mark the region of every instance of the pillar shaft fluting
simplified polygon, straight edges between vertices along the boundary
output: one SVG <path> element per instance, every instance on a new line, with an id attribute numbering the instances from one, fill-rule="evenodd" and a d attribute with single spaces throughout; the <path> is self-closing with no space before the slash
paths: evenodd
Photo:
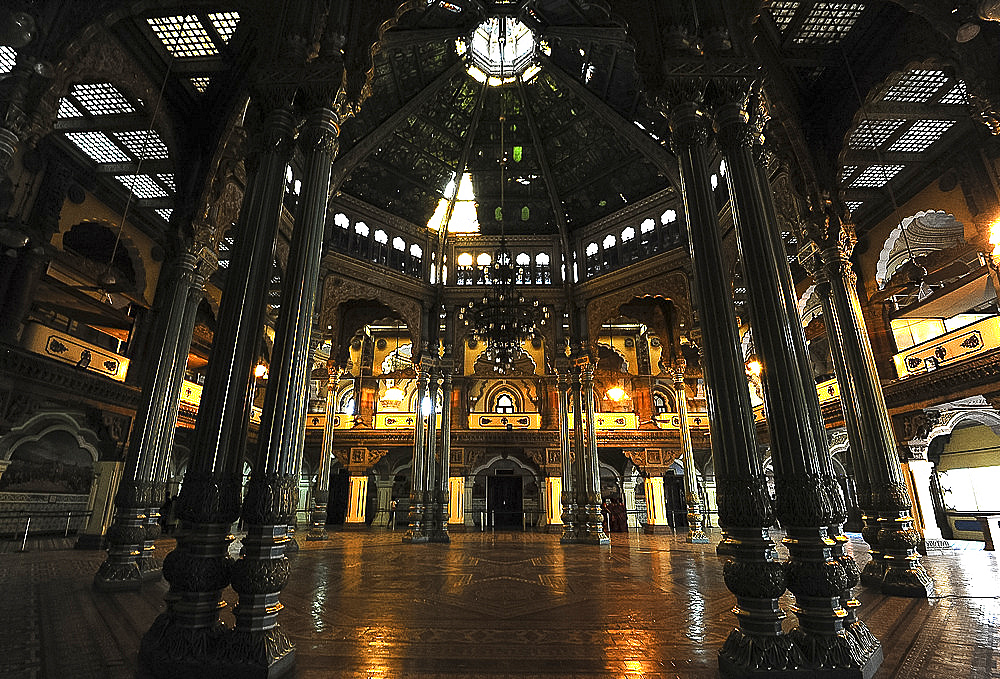
<path id="1" fill-rule="evenodd" d="M 440 371 L 438 360 L 434 359 L 428 386 L 428 393 L 429 411 L 426 424 L 425 449 L 426 458 L 424 488 L 424 519 L 425 533 L 430 541 L 436 529 L 439 512 L 438 498 L 436 492 L 438 476 L 437 451 L 437 428 L 438 414 L 437 401 L 439 393 L 439 381 Z"/>
<path id="2" fill-rule="evenodd" d="M 562 366 L 558 367 L 557 384 L 558 412 L 562 485 L 561 500 L 561 519 L 563 523 L 562 542 L 572 542 L 575 535 L 575 525 L 577 508 L 575 498 L 571 440 L 569 428 L 570 402 L 570 381 L 568 373 L 569 367 L 564 360 Z"/>
<path id="3" fill-rule="evenodd" d="M 275 336 L 258 437 L 257 453 L 244 501 L 242 514 L 247 530 L 240 559 L 233 565 L 232 586 L 240 598 L 233 610 L 235 621 L 233 645 L 246 653 L 234 661 L 264 668 L 290 664 L 295 648 L 278 624 L 279 595 L 288 578 L 289 564 L 286 554 L 288 524 L 294 519 L 298 502 L 301 455 L 298 445 L 307 401 L 309 372 L 311 367 L 310 342 L 332 165 L 338 147 L 339 121 L 333 110 L 321 108 L 309 113 L 299 139 L 305 155 L 305 170 L 281 292 L 281 305 L 275 328 Z"/>
<path id="4" fill-rule="evenodd" d="M 872 503 L 878 518 L 879 531 L 876 539 L 882 560 L 881 590 L 885 595 L 928 597 L 933 590 L 933 582 L 921 563 L 917 548 L 920 542 L 919 532 L 914 528 L 911 503 L 900 465 L 891 423 L 878 377 L 856 288 L 856 280 L 847 250 L 838 243 L 839 238 L 820 251 L 830 287 L 830 299 L 837 325 L 846 371 L 851 374 L 860 438 L 858 445 L 859 453 L 866 461 L 870 479 Z M 836 216 L 825 216 L 821 218 L 824 228 L 816 230 L 831 233 L 830 222 L 836 220 Z M 865 574 L 877 580 L 878 565 L 865 567 Z"/>
<path id="5" fill-rule="evenodd" d="M 205 277 L 199 270 L 199 259 L 194 253 L 183 253 L 175 262 L 167 299 L 161 308 L 159 322 L 161 339 L 146 376 L 143 402 L 136 417 L 135 430 L 129 441 L 123 475 L 115 497 L 115 519 L 108 531 L 108 557 L 99 568 L 94 580 L 95 587 L 103 590 L 138 589 L 142 578 L 158 574 L 159 568 L 152 551 L 153 540 L 159 535 L 159 508 L 163 502 L 163 479 L 159 473 L 163 460 L 168 460 L 179 397 L 188 355 L 195 317 Z"/>
<path id="6" fill-rule="evenodd" d="M 687 407 L 687 402 L 684 377 L 687 362 L 682 359 L 675 365 L 674 386 L 680 425 L 680 434 L 684 472 L 685 497 L 688 513 L 688 529 L 687 542 L 694 543 L 708 543 L 709 541 L 704 529 L 696 467 L 695 467 Z"/>
<path id="7" fill-rule="evenodd" d="M 425 467 L 427 463 L 424 443 L 425 425 L 422 413 L 422 404 L 428 389 L 429 377 L 426 358 L 417 367 L 417 389 L 415 397 L 415 414 L 413 454 L 411 469 L 411 489 L 407 531 L 402 538 L 403 542 L 414 543 L 424 542 L 428 540 L 424 524 L 425 500 L 426 493 L 425 480 Z"/>
<path id="8" fill-rule="evenodd" d="M 439 461 L 436 465 L 438 470 L 435 494 L 435 500 L 438 510 L 430 540 L 434 542 L 449 542 L 448 525 L 450 513 L 449 505 L 450 501 L 450 443 L 452 380 L 450 360 L 445 360 L 442 365 L 441 396 L 442 400 L 441 423 L 441 447 L 439 455 Z"/>
<path id="9" fill-rule="evenodd" d="M 597 445 L 597 422 L 595 406 L 594 374 L 595 364 L 589 361 L 581 366 L 581 394 L 585 432 L 581 471 L 583 475 L 579 482 L 583 492 L 580 501 L 580 517 L 577 523 L 579 541 L 591 544 L 610 544 L 610 539 L 604 531 L 603 522 L 599 463 Z"/>
<path id="10" fill-rule="evenodd" d="M 777 600 L 785 591 L 785 574 L 767 529 L 773 522 L 771 503 L 757 453 L 756 436 L 734 310 L 729 292 L 730 280 L 725 270 L 720 230 L 708 170 L 707 151 L 710 123 L 697 103 L 685 101 L 670 110 L 671 141 L 679 160 L 682 194 L 693 261 L 695 289 L 703 336 L 710 339 L 703 348 L 702 363 L 709 404 L 711 437 L 716 470 L 720 526 L 726 531 L 719 553 L 725 556 L 724 575 L 727 586 L 736 597 L 737 628 L 730 633 L 720 652 L 720 669 L 724 675 L 744 675 L 748 670 L 777 671 L 795 668 L 802 659 L 781 628 L 784 615 Z"/>
<path id="11" fill-rule="evenodd" d="M 275 238 L 281 213 L 286 167 L 291 155 L 294 120 L 286 99 L 263 97 L 259 100 L 273 102 L 263 116 L 249 164 L 249 180 L 240 214 L 226 288 L 221 301 L 218 324 L 195 429 L 191 458 L 177 503 L 182 524 L 177 547 L 164 559 L 163 575 L 170 584 L 166 611 L 158 617 L 140 643 L 140 662 L 155 675 L 164 677 L 215 664 L 228 664 L 229 644 L 217 612 L 223 607 L 222 590 L 231 583 L 230 526 L 240 515 L 243 453 L 250 406 L 252 380 L 264 322 L 264 302 L 270 279 Z"/>
<path id="12" fill-rule="evenodd" d="M 746 276 L 749 313 L 755 349 L 763 364 L 762 377 L 769 426 L 776 492 L 775 513 L 787 535 L 783 541 L 790 553 L 786 565 L 787 587 L 794 595 L 799 627 L 791 632 L 808 668 L 824 671 L 842 667 L 860 672 L 882 660 L 859 646 L 854 635 L 847 634 L 843 623 L 848 616 L 841 603 L 845 591 L 850 590 L 848 573 L 833 551 L 843 545 L 835 540 L 844 519 L 842 494 L 831 474 L 833 465 L 828 463 L 828 445 L 785 251 L 773 211 L 769 187 L 753 156 L 759 140 L 759 134 L 750 124 L 742 103 L 725 102 L 717 112 L 718 140 L 727 164 L 727 178 L 743 269 L 754 274 Z"/>
<path id="13" fill-rule="evenodd" d="M 326 525 L 328 514 L 330 469 L 335 431 L 336 411 L 336 391 L 341 373 L 341 368 L 336 368 L 329 371 L 326 402 L 326 416 L 317 472 L 317 476 L 313 494 L 313 506 L 311 516 L 311 525 L 307 540 L 317 541 L 327 539 Z"/>

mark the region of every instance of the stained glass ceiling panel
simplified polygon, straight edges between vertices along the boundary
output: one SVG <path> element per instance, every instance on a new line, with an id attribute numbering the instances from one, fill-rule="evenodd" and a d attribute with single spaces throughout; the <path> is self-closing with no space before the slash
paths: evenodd
<path id="1" fill-rule="evenodd" d="M 12 47 L 6 46 L 0 46 L 0 73 L 6 73 L 11 71 L 15 65 L 16 57 L 16 52 Z"/>
<path id="2" fill-rule="evenodd" d="M 809 12 L 801 27 L 793 39 L 794 43 L 802 45 L 827 45 L 839 43 L 851 29 L 865 8 L 864 4 L 858 3 L 826 2 L 817 2 Z"/>
<path id="3" fill-rule="evenodd" d="M 789 26 L 801 2 L 796 1 L 779 1 L 771 2 L 770 10 L 772 15 L 779 30 L 783 32 Z"/>
<path id="4" fill-rule="evenodd" d="M 124 131 L 114 133 L 115 138 L 136 158 L 153 159 L 160 160 L 169 158 L 169 152 L 161 137 L 154 131 L 143 130 L 145 131 Z"/>
<path id="5" fill-rule="evenodd" d="M 891 101 L 917 103 L 927 103 L 949 80 L 943 71 L 916 69 L 910 71 L 901 77 L 889 90 L 884 97 L 884 101 Z"/>
<path id="6" fill-rule="evenodd" d="M 105 163 L 128 162 L 132 160 L 102 132 L 80 132 L 78 133 L 66 133 L 66 137 L 95 163 Z"/>
<path id="7" fill-rule="evenodd" d="M 167 197 L 168 195 L 163 187 L 158 184 L 148 175 L 119 175 L 116 178 L 125 188 L 131 190 L 134 196 L 140 199 L 147 199 Z"/>
<path id="8" fill-rule="evenodd" d="M 934 120 L 923 119 L 914 122 L 911 128 L 896 141 L 888 150 L 894 152 L 904 152 L 919 153 L 925 151 L 932 145 L 941 138 L 944 133 L 954 125 L 955 121 L 949 120 Z"/>
<path id="9" fill-rule="evenodd" d="M 178 58 L 184 58 L 214 56 L 218 54 L 218 50 L 214 42 L 196 15 L 179 15 L 179 16 L 147 18 L 147 21 L 156 36 L 171 55 Z"/>
<path id="10" fill-rule="evenodd" d="M 865 149 L 877 148 L 884 144 L 905 121 L 894 118 L 894 120 L 866 120 L 860 123 L 851 135 L 849 143 L 852 148 Z"/>
<path id="11" fill-rule="evenodd" d="M 208 18 L 212 23 L 216 30 L 222 38 L 224 42 L 228 43 L 235 31 L 240 19 L 239 12 L 221 12 L 219 13 L 212 13 L 208 14 Z"/>
<path id="12" fill-rule="evenodd" d="M 73 85 L 70 92 L 84 109 L 93 116 L 133 113 L 137 110 L 112 83 L 85 83 Z"/>
<path id="13" fill-rule="evenodd" d="M 876 164 L 868 167 L 859 175 L 854 179 L 850 186 L 854 188 L 881 188 L 897 174 L 904 169 L 904 165 L 890 165 Z"/>

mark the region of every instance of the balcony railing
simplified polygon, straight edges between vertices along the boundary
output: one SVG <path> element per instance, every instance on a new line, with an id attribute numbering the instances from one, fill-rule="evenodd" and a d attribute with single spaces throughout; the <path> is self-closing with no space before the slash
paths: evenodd
<path id="1" fill-rule="evenodd" d="M 899 378 L 904 378 L 926 373 L 987 352 L 1000 346 L 1000 317 L 991 317 L 953 331 L 909 348 L 893 356 Z"/>
<path id="2" fill-rule="evenodd" d="M 108 350 L 35 322 L 26 324 L 21 341 L 21 346 L 28 351 L 48 357 L 77 367 L 81 370 L 99 374 L 120 382 L 124 382 L 129 366 L 129 359 Z"/>

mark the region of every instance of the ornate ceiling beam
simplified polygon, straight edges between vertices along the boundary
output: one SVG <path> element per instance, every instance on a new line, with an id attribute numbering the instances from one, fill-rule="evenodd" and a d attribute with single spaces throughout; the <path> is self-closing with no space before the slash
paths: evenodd
<path id="1" fill-rule="evenodd" d="M 381 44 L 382 49 L 407 49 L 413 46 L 422 46 L 437 42 L 448 42 L 467 35 L 470 31 L 463 27 L 453 27 L 449 28 L 429 29 L 390 30 L 382 37 Z"/>
<path id="2" fill-rule="evenodd" d="M 457 73 L 464 69 L 464 64 L 457 59 L 454 64 L 439 75 L 425 87 L 352 147 L 340 155 L 332 166 L 331 192 L 338 188 L 350 173 L 391 136 L 394 132 L 409 117 L 432 100 L 452 79 Z"/>
<path id="3" fill-rule="evenodd" d="M 928 155 L 924 153 L 908 153 L 884 151 L 879 151 L 875 149 L 856 149 L 848 148 L 843 152 L 841 159 L 844 165 L 898 164 L 909 165 L 928 161 Z"/>
<path id="4" fill-rule="evenodd" d="M 580 100 L 603 121 L 614 129 L 616 133 L 645 157 L 664 174 L 675 188 L 679 189 L 680 185 L 679 170 L 676 158 L 666 149 L 641 130 L 632 122 L 627 120 L 617 111 L 590 91 L 587 87 L 565 72 L 547 57 L 542 56 L 539 61 L 560 86 L 564 87 Z"/>
<path id="5" fill-rule="evenodd" d="M 621 27 L 566 26 L 551 26 L 542 32 L 542 38 L 552 40 L 566 40 L 583 45 L 596 41 L 621 47 L 628 47 L 629 43 L 626 30 Z"/>
<path id="6" fill-rule="evenodd" d="M 969 117 L 968 109 L 962 105 L 906 103 L 881 101 L 868 104 L 863 108 L 865 113 L 869 118 L 911 120 L 927 119 L 946 120 L 963 120 Z"/>
<path id="7" fill-rule="evenodd" d="M 114 114 L 91 117 L 73 117 L 57 119 L 54 124 L 53 131 L 62 132 L 122 131 L 146 130 L 149 126 L 149 118 L 147 114 L 135 113 L 133 114 Z"/>
<path id="8" fill-rule="evenodd" d="M 537 158 L 540 171 L 547 190 L 557 228 L 562 242 L 562 246 L 567 258 L 570 252 L 569 230 L 563 205 L 543 146 L 541 137 L 527 94 L 523 81 L 518 77 L 518 86 L 523 106 L 523 109 L 533 144 L 537 151 Z"/>
<path id="9" fill-rule="evenodd" d="M 172 174 L 175 170 L 175 165 L 173 160 L 169 159 L 145 159 L 138 168 L 141 174 Z M 95 172 L 99 174 L 130 175 L 138 170 L 136 162 L 125 162 L 119 163 L 115 163 L 99 163 L 94 166 Z"/>

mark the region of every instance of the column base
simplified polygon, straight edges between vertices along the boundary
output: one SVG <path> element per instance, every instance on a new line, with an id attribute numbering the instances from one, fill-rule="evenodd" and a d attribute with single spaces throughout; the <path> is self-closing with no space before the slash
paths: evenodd
<path id="1" fill-rule="evenodd" d="M 293 670 L 295 665 L 295 648 L 279 625 L 263 632 L 247 632 L 236 630 L 229 634 L 225 644 L 231 649 L 229 655 L 219 668 L 218 675 L 255 679 L 274 679 L 285 675 Z"/>
<path id="2" fill-rule="evenodd" d="M 416 544 L 427 543 L 430 537 L 421 531 L 411 529 L 406 531 L 402 538 L 402 542 L 406 544 Z"/>
<path id="3" fill-rule="evenodd" d="M 367 524 L 362 522 L 358 522 L 356 523 L 345 523 L 338 529 L 344 531 L 366 531 L 371 527 Z"/>
<path id="4" fill-rule="evenodd" d="M 93 581 L 93 588 L 98 591 L 105 592 L 139 591 L 144 578 L 137 565 L 133 564 L 132 568 L 123 567 L 112 569 L 103 569 L 96 574 Z"/>
<path id="5" fill-rule="evenodd" d="M 138 564 L 142 580 L 147 581 L 158 580 L 162 575 L 162 561 L 153 557 L 144 557 L 139 560 Z"/>
<path id="6" fill-rule="evenodd" d="M 711 541 L 705 532 L 700 530 L 698 531 L 689 531 L 686 537 L 686 542 L 694 544 L 707 544 Z"/>
<path id="7" fill-rule="evenodd" d="M 561 535 L 564 531 L 564 524 L 548 524 L 544 527 L 543 532 L 549 534 L 559 534 Z"/>
<path id="8" fill-rule="evenodd" d="M 884 595 L 914 598 L 927 598 L 934 592 L 934 583 L 921 565 L 915 567 L 901 568 L 888 567 L 880 584 L 881 591 Z"/>
<path id="9" fill-rule="evenodd" d="M 445 544 L 450 543 L 450 538 L 447 530 L 438 529 L 432 532 L 428 537 L 428 542 Z"/>
<path id="10" fill-rule="evenodd" d="M 951 552 L 951 546 L 949 542 L 943 539 L 931 538 L 924 538 L 918 547 L 918 551 L 923 555 L 934 554 L 941 554 Z"/>
<path id="11" fill-rule="evenodd" d="M 288 556 L 297 554 L 300 550 L 300 546 L 295 538 L 289 535 L 285 542 L 284 555 Z"/>
<path id="12" fill-rule="evenodd" d="M 879 668 L 883 660 L 883 650 L 880 644 L 876 641 L 874 646 L 859 643 L 857 634 L 844 633 L 839 635 L 807 635 L 799 628 L 790 633 L 799 649 L 806 657 L 804 670 L 809 672 L 808 676 L 832 679 L 871 679 Z M 864 625 L 860 621 L 854 625 Z M 842 666 L 851 662 L 851 666 Z"/>
<path id="13" fill-rule="evenodd" d="M 731 631 L 718 655 L 720 676 L 727 678 L 741 679 L 745 678 L 776 679 L 795 677 L 812 676 L 809 670 L 801 669 L 801 656 L 789 637 L 781 634 L 769 635 L 750 635 L 737 628 Z"/>
<path id="14" fill-rule="evenodd" d="M 306 536 L 306 541 L 324 541 L 329 539 L 329 533 L 324 529 L 320 531 L 310 531 Z"/>
<path id="15" fill-rule="evenodd" d="M 88 534 L 84 533 L 79 535 L 77 541 L 74 546 L 74 549 L 89 550 L 105 550 L 107 546 L 106 534 Z"/>
<path id="16" fill-rule="evenodd" d="M 662 524 L 648 524 L 648 523 L 643 526 L 643 532 L 652 535 L 666 535 L 673 534 L 673 529 L 668 525 Z"/>
<path id="17" fill-rule="evenodd" d="M 864 567 L 861 572 L 861 584 L 865 586 L 874 587 L 881 587 L 885 573 L 885 569 L 881 559 L 881 555 L 877 555 L 876 557 L 871 559 Z"/>

